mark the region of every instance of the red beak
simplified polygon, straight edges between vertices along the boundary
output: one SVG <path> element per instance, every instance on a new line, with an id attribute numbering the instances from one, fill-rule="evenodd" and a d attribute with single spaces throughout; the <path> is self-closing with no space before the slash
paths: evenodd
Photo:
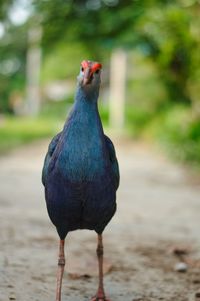
<path id="1" fill-rule="evenodd" d="M 83 83 L 84 86 L 90 83 L 91 82 L 91 78 L 92 72 L 91 74 L 91 70 L 89 67 L 84 70 Z"/>

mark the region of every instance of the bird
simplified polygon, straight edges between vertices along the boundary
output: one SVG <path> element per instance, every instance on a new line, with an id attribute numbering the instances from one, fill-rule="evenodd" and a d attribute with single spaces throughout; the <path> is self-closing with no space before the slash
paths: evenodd
<path id="1" fill-rule="evenodd" d="M 119 186 L 120 179 L 119 166 L 114 146 L 110 138 L 104 134 L 104 132 L 98 109 L 98 101 L 101 78 L 102 64 L 95 61 L 85 60 L 81 63 L 79 74 L 77 78 L 77 86 L 72 109 L 67 118 L 62 131 L 55 136 L 50 143 L 44 161 L 42 172 L 42 182 L 44 186 L 46 204 L 49 217 L 51 221 L 56 227 L 59 239 L 58 269 L 57 274 L 56 301 L 61 301 L 61 295 L 62 281 L 65 263 L 65 254 L 64 250 L 65 242 L 68 232 L 81 229 L 94 230 L 97 235 L 97 247 L 96 252 L 98 260 L 98 266 L 99 282 L 96 294 L 92 297 L 91 301 L 110 301 L 105 294 L 103 279 L 103 231 L 114 215 L 116 211 L 116 192 Z"/>

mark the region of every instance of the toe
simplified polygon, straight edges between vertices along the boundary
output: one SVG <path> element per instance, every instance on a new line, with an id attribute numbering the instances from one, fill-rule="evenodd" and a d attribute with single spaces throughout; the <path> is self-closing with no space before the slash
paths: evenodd
<path id="1" fill-rule="evenodd" d="M 112 300 L 105 298 L 107 297 L 100 297 L 96 296 L 94 297 L 89 301 L 110 301 Z"/>

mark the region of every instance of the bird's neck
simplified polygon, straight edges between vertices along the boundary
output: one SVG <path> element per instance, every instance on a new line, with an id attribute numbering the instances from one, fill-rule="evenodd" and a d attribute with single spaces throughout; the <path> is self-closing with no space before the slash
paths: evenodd
<path id="1" fill-rule="evenodd" d="M 86 124 L 90 121 L 90 122 L 94 123 L 93 122 L 97 121 L 101 123 L 99 115 L 97 102 L 99 94 L 99 90 L 92 91 L 94 90 L 88 91 L 83 90 L 81 87 L 78 87 L 76 94 L 73 112 L 73 117 L 82 123 L 82 122 Z M 92 126 L 92 124 L 89 125 Z"/>
<path id="2" fill-rule="evenodd" d="M 85 89 L 78 85 L 75 98 L 75 108 L 87 107 L 87 106 L 91 108 L 97 109 L 97 102 L 99 94 L 99 88 L 95 89 Z"/>
<path id="3" fill-rule="evenodd" d="M 78 87 L 76 94 L 74 106 L 72 111 L 70 115 L 70 117 L 66 123 L 67 128 L 73 128 L 73 130 L 79 131 L 79 133 L 83 131 L 86 132 L 93 132 L 103 133 L 103 130 L 100 117 L 99 115 L 97 101 L 99 93 L 98 89 L 94 91 L 85 91 L 80 87 Z"/>
<path id="4" fill-rule="evenodd" d="M 98 93 L 91 94 L 89 95 L 80 90 L 77 90 L 74 107 L 68 119 L 65 124 L 62 137 L 62 145 L 59 160 L 60 168 L 64 174 L 72 180 L 77 181 L 90 180 L 103 173 L 104 169 L 104 160 L 102 159 L 104 156 L 104 134 L 98 110 L 97 103 Z"/>

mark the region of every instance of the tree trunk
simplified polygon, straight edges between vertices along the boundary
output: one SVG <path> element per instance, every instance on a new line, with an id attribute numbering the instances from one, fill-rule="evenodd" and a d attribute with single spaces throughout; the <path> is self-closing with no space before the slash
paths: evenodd
<path id="1" fill-rule="evenodd" d="M 121 49 L 118 49 L 114 50 L 111 56 L 110 77 L 110 86 L 109 109 L 109 121 L 111 128 L 118 130 L 122 130 L 124 125 L 125 105 L 125 101 L 126 79 L 127 59 L 127 55 L 125 51 Z"/>
<path id="2" fill-rule="evenodd" d="M 27 57 L 26 78 L 26 110 L 28 115 L 36 116 L 39 112 L 40 108 L 40 87 L 39 83 L 40 79 L 40 75 L 41 55 L 40 41 L 41 39 L 41 27 L 34 27 L 36 28 L 31 28 L 28 33 L 29 43 L 29 47 L 27 53 Z"/>

